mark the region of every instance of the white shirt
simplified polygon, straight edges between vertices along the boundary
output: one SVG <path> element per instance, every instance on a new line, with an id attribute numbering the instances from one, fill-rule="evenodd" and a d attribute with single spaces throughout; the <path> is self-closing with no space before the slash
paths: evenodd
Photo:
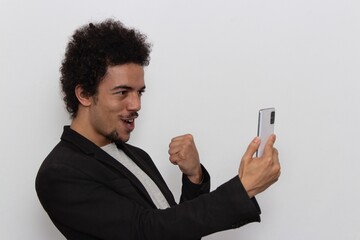
<path id="1" fill-rule="evenodd" d="M 122 150 L 118 149 L 115 143 L 111 143 L 102 147 L 101 148 L 111 156 L 117 160 L 123 165 L 138 178 L 138 179 L 143 185 L 150 196 L 152 200 L 158 209 L 165 209 L 170 207 L 166 199 L 158 187 L 150 177 L 130 158 L 125 154 Z"/>

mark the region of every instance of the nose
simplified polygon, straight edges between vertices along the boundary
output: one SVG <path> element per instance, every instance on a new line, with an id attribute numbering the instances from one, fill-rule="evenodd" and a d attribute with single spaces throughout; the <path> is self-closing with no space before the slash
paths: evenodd
<path id="1" fill-rule="evenodd" d="M 141 96 L 136 92 L 132 93 L 129 96 L 128 102 L 127 106 L 129 111 L 139 111 L 141 108 Z"/>

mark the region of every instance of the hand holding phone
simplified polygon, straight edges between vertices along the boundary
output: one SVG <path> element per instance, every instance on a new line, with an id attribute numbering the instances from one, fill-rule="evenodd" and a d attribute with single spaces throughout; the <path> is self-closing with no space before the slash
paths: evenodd
<path id="1" fill-rule="evenodd" d="M 266 143 L 270 135 L 274 133 L 275 115 L 275 108 L 265 108 L 267 109 L 263 109 L 259 110 L 258 125 L 258 136 L 261 140 L 261 143 L 256 153 L 256 157 L 261 157 L 263 154 Z"/>

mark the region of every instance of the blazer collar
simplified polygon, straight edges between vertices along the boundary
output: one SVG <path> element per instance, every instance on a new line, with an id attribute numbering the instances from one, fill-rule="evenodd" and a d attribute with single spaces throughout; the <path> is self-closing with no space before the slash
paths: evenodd
<path id="1" fill-rule="evenodd" d="M 72 129 L 68 126 L 64 126 L 64 131 L 61 137 L 62 140 L 69 142 L 73 144 L 79 148 L 85 154 L 91 156 L 100 162 L 110 167 L 116 169 L 120 173 L 126 177 L 139 191 L 147 200 L 149 204 L 156 208 L 156 207 L 148 193 L 144 187 L 134 174 L 131 173 L 128 169 L 115 159 L 109 155 L 99 147 L 95 144 L 83 136 Z"/>
<path id="2" fill-rule="evenodd" d="M 156 184 L 167 200 L 170 206 L 176 205 L 176 203 L 173 196 L 171 192 L 164 181 L 159 175 L 154 173 L 155 172 L 151 168 L 142 157 L 139 156 L 136 152 L 131 150 L 128 144 L 117 142 L 116 144 L 118 148 L 124 151 L 126 155 L 130 157 Z"/>
<path id="3" fill-rule="evenodd" d="M 72 129 L 68 126 L 64 126 L 64 130 L 61 139 L 65 141 L 69 142 L 75 145 L 85 154 L 91 156 L 110 167 L 114 168 L 122 174 L 126 176 L 133 184 L 143 195 L 154 208 L 156 207 L 148 193 L 142 184 L 135 175 L 131 173 L 128 169 L 115 159 L 109 155 L 99 147 L 95 144 L 83 136 Z M 120 142 L 116 142 L 117 147 L 124 151 L 145 173 L 151 178 L 160 189 L 171 206 L 175 204 L 175 203 L 171 193 L 163 183 L 159 179 L 156 175 L 146 163 L 134 152 L 129 149 L 125 143 Z"/>

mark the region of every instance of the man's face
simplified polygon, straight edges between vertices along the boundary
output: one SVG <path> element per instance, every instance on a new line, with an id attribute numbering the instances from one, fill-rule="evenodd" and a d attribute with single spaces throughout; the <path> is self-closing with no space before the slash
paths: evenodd
<path id="1" fill-rule="evenodd" d="M 120 140 L 124 142 L 128 141 L 130 137 L 130 133 L 135 129 L 135 120 L 141 107 L 141 96 L 145 89 L 144 78 L 144 71 L 142 66 L 130 63 L 130 64 L 119 65 L 108 67 L 107 72 L 98 87 L 98 93 L 94 96 L 91 97 L 91 105 L 89 110 L 90 124 L 95 135 L 96 143 L 99 145 L 104 145 L 115 140 Z"/>

